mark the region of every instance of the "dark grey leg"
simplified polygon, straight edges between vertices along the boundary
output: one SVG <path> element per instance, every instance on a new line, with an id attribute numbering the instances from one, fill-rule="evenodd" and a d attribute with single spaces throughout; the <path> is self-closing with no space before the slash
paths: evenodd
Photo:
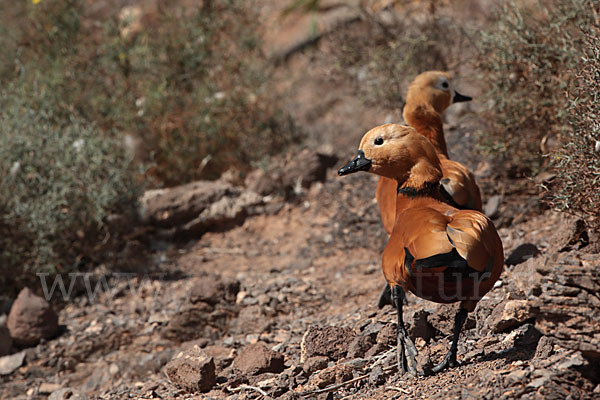
<path id="1" fill-rule="evenodd" d="M 447 354 L 441 363 L 431 369 L 431 373 L 436 373 L 446 368 L 451 367 L 455 367 L 458 365 L 457 360 L 457 349 L 459 336 L 463 325 L 466 319 L 467 319 L 468 311 L 461 307 L 455 317 L 454 327 L 453 332 L 453 339 L 449 350 Z"/>
<path id="2" fill-rule="evenodd" d="M 402 310 L 405 293 L 399 286 L 394 286 L 391 290 L 392 301 L 397 310 L 398 325 L 397 330 L 397 346 L 398 368 L 399 371 L 402 375 L 408 372 L 410 374 L 415 375 L 417 374 L 416 363 L 417 350 L 415 345 L 408 335 L 403 322 Z"/>

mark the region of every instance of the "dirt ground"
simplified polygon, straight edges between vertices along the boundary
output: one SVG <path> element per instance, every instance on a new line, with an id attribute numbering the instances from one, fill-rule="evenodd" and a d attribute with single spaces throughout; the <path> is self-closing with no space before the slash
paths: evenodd
<path id="1" fill-rule="evenodd" d="M 468 319 L 457 349 L 460 365 L 432 376 L 401 377 L 395 368 L 395 311 L 389 306 L 379 310 L 376 304 L 383 281 L 379 258 L 387 240 L 374 199 L 376 177 L 365 173 L 338 178 L 335 167 L 328 169 L 325 182 L 317 182 L 288 199 L 270 195 L 263 213 L 250 216 L 233 229 L 208 233 L 187 242 L 174 243 L 157 235 L 151 239 L 152 258 L 137 266 L 131 276 L 100 269 L 95 276 L 106 274 L 109 291 L 102 290 L 91 300 L 82 287 L 71 301 L 59 303 L 60 336 L 25 350 L 24 364 L 10 375 L 0 376 L 0 398 L 43 399 L 60 388 L 71 388 L 71 398 L 252 399 L 270 398 L 301 399 L 515 399 L 591 399 L 600 397 L 600 372 L 582 352 L 574 350 L 543 329 L 537 297 L 547 289 L 541 269 L 553 265 L 600 265 L 600 254 L 591 251 L 573 225 L 573 219 L 544 209 L 537 191 L 527 181 L 508 185 L 495 182 L 487 164 L 468 156 L 477 124 L 477 104 L 450 111 L 446 126 L 451 155 L 475 170 L 486 200 L 497 194 L 503 196 L 495 218 L 507 257 L 520 245 L 530 243 L 540 251 L 536 256 L 507 267 L 495 288 L 485 296 Z M 346 89 L 331 85 L 310 52 L 294 56 L 277 71 L 289 77 L 289 105 L 310 136 L 307 149 L 338 155 L 341 164 L 353 155 L 360 137 L 369 127 L 401 117 L 399 111 L 392 114 L 364 106 Z M 422 364 L 439 363 L 450 345 L 453 320 L 457 305 L 438 305 L 409 295 L 405 309 L 408 329 L 416 342 Z M 197 345 L 214 358 L 217 384 L 207 393 L 190 393 L 173 384 L 165 372 L 165 365 L 177 355 Z M 252 343 L 261 343 L 284 356 L 283 370 L 252 373 L 236 368 L 234 360 Z M 323 338 L 323 342 L 308 343 L 308 330 Z M 465 92 L 479 90 L 474 83 L 464 79 Z M 521 307 L 511 314 L 510 306 Z"/>

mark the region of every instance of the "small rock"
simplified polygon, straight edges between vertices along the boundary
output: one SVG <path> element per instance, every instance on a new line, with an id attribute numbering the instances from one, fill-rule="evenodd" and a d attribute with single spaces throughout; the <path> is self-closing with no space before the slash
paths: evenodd
<path id="1" fill-rule="evenodd" d="M 337 157 L 330 155 L 318 153 L 307 149 L 299 151 L 291 151 L 283 157 L 279 159 L 275 159 L 271 161 L 269 170 L 265 171 L 257 171 L 249 175 L 245 182 L 246 186 L 253 191 L 265 195 L 281 192 L 287 196 L 300 193 L 303 188 L 309 188 L 313 183 L 325 180 L 327 175 L 327 169 L 335 165 L 337 161 Z"/>
<path id="2" fill-rule="evenodd" d="M 0 325 L 0 356 L 3 356 L 9 354 L 12 346 L 12 339 L 10 335 L 9 331 L 7 327 L 3 325 Z"/>
<path id="3" fill-rule="evenodd" d="M 535 353 L 533 359 L 546 359 L 552 355 L 554 351 L 554 343 L 551 337 L 546 336 L 542 336 L 538 342 Z"/>
<path id="4" fill-rule="evenodd" d="M 410 337 L 414 339 L 419 337 L 424 339 L 427 343 L 432 338 L 436 336 L 437 330 L 433 326 L 428 320 L 429 311 L 424 310 L 419 310 L 413 313 L 405 313 L 405 323 L 408 327 L 408 332 Z"/>
<path id="5" fill-rule="evenodd" d="M 533 296 L 538 297 L 541 293 L 540 283 L 542 280 L 542 275 L 537 270 L 538 266 L 543 265 L 545 260 L 541 257 L 535 257 L 526 260 L 523 262 L 513 267 L 510 272 L 511 278 L 509 284 L 509 289 L 512 296 L 517 298 L 524 299 Z"/>
<path id="6" fill-rule="evenodd" d="M 377 335 L 376 342 L 383 345 L 388 346 L 395 346 L 397 339 L 397 326 L 395 323 L 391 323 L 384 326 Z"/>
<path id="7" fill-rule="evenodd" d="M 504 377 L 505 382 L 509 385 L 516 383 L 518 383 L 523 382 L 528 375 L 529 372 L 526 370 L 516 370 L 509 373 L 509 374 Z"/>
<path id="8" fill-rule="evenodd" d="M 353 368 L 348 365 L 340 364 L 342 365 L 334 365 L 323 370 L 316 375 L 312 381 L 318 388 L 323 388 L 332 384 L 336 383 L 338 384 L 344 382 L 353 378 Z"/>
<path id="9" fill-rule="evenodd" d="M 369 383 L 374 386 L 378 386 L 383 384 L 386 380 L 386 376 L 381 365 L 376 365 L 371 371 L 369 375 Z"/>
<path id="10" fill-rule="evenodd" d="M 48 400 L 88 400 L 88 396 L 76 389 L 72 388 L 62 388 L 52 392 L 48 398 Z"/>
<path id="11" fill-rule="evenodd" d="M 485 205 L 483 210 L 485 214 L 486 215 L 490 218 L 495 218 L 498 214 L 499 209 L 500 205 L 501 204 L 503 199 L 501 195 L 492 195 L 488 200 Z"/>
<path id="12" fill-rule="evenodd" d="M 222 370 L 229 366 L 233 360 L 235 355 L 235 351 L 232 348 L 218 345 L 214 345 L 212 346 L 208 346 L 203 350 L 215 360 L 215 364 L 218 370 Z"/>
<path id="13" fill-rule="evenodd" d="M 307 359 L 314 356 L 320 355 L 329 357 L 331 360 L 336 361 L 345 356 L 349 346 L 356 336 L 356 334 L 353 329 L 346 327 L 342 327 L 330 326 L 322 328 L 321 327 L 311 326 L 305 333 L 302 338 L 300 346 L 301 352 L 301 356 L 300 361 L 303 362 Z"/>
<path id="14" fill-rule="evenodd" d="M 501 303 L 496 306 L 490 317 L 489 325 L 493 332 L 497 333 L 505 331 L 523 324 L 526 321 L 536 317 L 536 309 L 528 300 L 509 300 Z"/>
<path id="15" fill-rule="evenodd" d="M 34 346 L 38 344 L 41 339 L 50 339 L 55 335 L 58 329 L 58 317 L 47 301 L 31 292 L 28 288 L 24 288 L 19 294 L 11 309 L 8 317 L 7 326 L 15 344 L 22 346 Z"/>
<path id="16" fill-rule="evenodd" d="M 303 367 L 304 372 L 308 375 L 312 374 L 313 372 L 321 370 L 327 367 L 329 362 L 329 358 L 325 356 L 314 356 L 309 358 L 304 362 Z"/>
<path id="17" fill-rule="evenodd" d="M 537 389 L 545 385 L 550 378 L 547 376 L 542 376 L 531 380 L 528 384 L 527 386 L 532 388 Z"/>
<path id="18" fill-rule="evenodd" d="M 50 394 L 62 388 L 62 385 L 54 383 L 50 383 L 44 382 L 39 386 L 38 391 L 39 394 Z"/>
<path id="19" fill-rule="evenodd" d="M 183 342 L 193 340 L 203 335 L 204 331 L 203 327 L 209 327 L 210 315 L 214 308 L 206 303 L 200 302 L 193 305 L 189 305 L 183 308 L 173 315 L 162 331 L 162 336 L 169 339 Z"/>
<path id="20" fill-rule="evenodd" d="M 364 357 L 369 358 L 381 353 L 386 350 L 389 349 L 389 346 L 382 343 L 377 343 L 369 349 L 365 354 Z"/>
<path id="21" fill-rule="evenodd" d="M 375 344 L 375 340 L 369 336 L 357 336 L 349 345 L 347 355 L 348 358 L 354 358 L 363 357 L 368 350 Z"/>
<path id="22" fill-rule="evenodd" d="M 233 368 L 245 374 L 252 375 L 256 375 L 267 372 L 278 373 L 284 371 L 284 358 L 283 354 L 274 351 L 270 349 L 262 342 L 257 343 L 246 346 L 234 360 L 233 363 Z"/>
<path id="23" fill-rule="evenodd" d="M 514 345 L 517 347 L 523 347 L 531 345 L 536 345 L 540 339 L 542 335 L 532 324 L 526 324 L 518 328 L 515 332 L 517 333 L 514 339 Z"/>
<path id="24" fill-rule="evenodd" d="M 201 350 L 198 346 L 194 347 L 186 351 L 181 352 L 171 361 L 166 366 L 166 373 L 169 379 L 176 385 L 189 392 L 193 392 L 200 391 L 204 392 L 208 391 L 214 386 L 216 382 L 215 365 L 213 359 Z"/>
<path id="25" fill-rule="evenodd" d="M 386 325 L 380 322 L 372 322 L 374 323 L 370 323 L 363 329 L 362 334 L 363 335 L 371 337 L 374 340 L 376 340 L 377 336 L 382 329 L 382 328 Z"/>
<path id="26" fill-rule="evenodd" d="M 13 372 L 23 364 L 25 357 L 25 351 L 21 351 L 21 352 L 6 356 L 0 358 L 0 375 L 7 375 Z"/>
<path id="27" fill-rule="evenodd" d="M 190 300 L 192 303 L 203 302 L 213 305 L 223 301 L 230 303 L 234 303 L 240 289 L 240 283 L 237 279 L 232 279 L 216 275 L 212 275 L 194 279 L 192 282 L 192 287 L 190 291 Z"/>
<path id="28" fill-rule="evenodd" d="M 265 313 L 264 307 L 257 305 L 251 305 L 241 309 L 237 318 L 231 322 L 233 330 L 231 332 L 247 334 L 268 332 L 273 323 L 272 319 L 268 318 Z"/>

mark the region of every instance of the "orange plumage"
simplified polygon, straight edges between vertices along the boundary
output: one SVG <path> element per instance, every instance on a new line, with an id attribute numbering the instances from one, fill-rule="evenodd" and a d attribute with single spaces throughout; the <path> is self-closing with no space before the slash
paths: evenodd
<path id="1" fill-rule="evenodd" d="M 399 325 L 399 356 L 402 371 L 408 370 L 414 373 L 416 349 L 404 330 L 401 311 L 403 291 L 409 291 L 422 298 L 439 303 L 462 302 L 455 321 L 455 334 L 452 346 L 443 362 L 434 368 L 434 372 L 456 364 L 456 349 L 459 333 L 468 312 L 473 311 L 477 303 L 494 285 L 503 270 L 503 250 L 501 241 L 491 221 L 482 213 L 472 210 L 460 210 L 446 203 L 440 189 L 440 179 L 442 175 L 442 164 L 432 144 L 411 127 L 389 124 L 371 129 L 362 139 L 358 156 L 339 171 L 340 175 L 362 170 L 377 174 L 395 183 L 395 221 L 382 258 L 382 268 L 398 310 Z"/>
<path id="2" fill-rule="evenodd" d="M 471 209 L 481 211 L 482 207 L 481 194 L 473 175 L 464 165 L 449 159 L 444 135 L 441 115 L 453 102 L 470 100 L 470 98 L 457 93 L 450 84 L 450 75 L 444 72 L 434 71 L 429 71 L 418 75 L 408 89 L 405 107 L 403 113 L 406 122 L 432 143 L 440 159 L 442 175 L 441 182 L 445 201 L 462 209 Z M 388 234 L 391 234 L 395 219 L 396 186 L 394 181 L 385 177 L 381 177 L 377 185 L 376 196 L 383 224 Z"/>

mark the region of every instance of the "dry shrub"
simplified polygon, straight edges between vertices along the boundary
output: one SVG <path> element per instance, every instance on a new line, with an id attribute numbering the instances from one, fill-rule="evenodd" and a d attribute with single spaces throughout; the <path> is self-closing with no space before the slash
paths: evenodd
<path id="1" fill-rule="evenodd" d="M 43 91 L 30 92 L 16 81 L 0 92 L 0 288 L 15 290 L 15 286 L 29 279 L 37 272 L 53 273 L 70 271 L 84 260 L 102 262 L 102 250 L 113 245 L 119 246 L 122 240 L 119 234 L 134 218 L 140 186 L 131 167 L 131 161 L 117 140 L 103 137 L 94 125 L 73 115 L 66 118 L 54 111 L 55 105 Z M 120 222 L 118 228 L 110 223 L 117 218 Z"/>
<path id="2" fill-rule="evenodd" d="M 132 165 L 123 145 L 126 137 L 139 138 L 146 179 L 160 185 L 172 185 L 200 178 L 215 178 L 231 166 L 245 169 L 295 140 L 295 130 L 279 110 L 269 81 L 270 67 L 262 55 L 258 30 L 258 18 L 252 5 L 239 0 L 193 2 L 181 1 L 138 2 L 125 13 L 119 1 L 111 0 L 96 3 L 82 0 L 43 0 L 39 2 L 0 2 L 0 96 L 0 286 L 16 282 L 30 272 L 64 272 L 81 265 L 84 259 L 92 266 L 111 258 L 107 243 L 118 243 L 120 238 L 110 227 L 116 216 L 128 214 L 135 208 L 142 175 Z M 117 224 L 130 229 L 132 221 L 119 219 Z"/>
<path id="3" fill-rule="evenodd" d="M 404 4 L 399 2 L 395 7 L 389 7 L 385 10 L 361 9 L 361 21 L 347 26 L 332 34 L 332 43 L 329 55 L 335 58 L 337 67 L 333 75 L 344 84 L 352 83 L 358 95 L 365 103 L 389 109 L 401 109 L 404 105 L 403 95 L 411 78 L 426 70 L 454 70 L 463 60 L 465 50 L 470 44 L 459 23 L 447 12 L 448 8 L 436 8 L 433 1 L 428 4 L 419 4 L 417 8 L 400 7 Z"/>
<path id="4" fill-rule="evenodd" d="M 586 44 L 580 68 L 576 75 L 574 86 L 569 92 L 570 108 L 569 121 L 571 126 L 566 144 L 554 157 L 556 161 L 558 174 L 561 184 L 553 199 L 555 205 L 560 209 L 585 216 L 591 226 L 600 230 L 600 122 L 598 118 L 600 114 L 600 25 L 587 31 Z"/>
<path id="5" fill-rule="evenodd" d="M 554 0 L 546 2 L 515 1 L 503 2 L 495 8 L 494 20 L 477 38 L 480 55 L 476 65 L 484 74 L 484 80 L 488 85 L 487 97 L 489 101 L 485 116 L 489 124 L 480 137 L 481 148 L 485 154 L 493 157 L 506 176 L 524 176 L 538 173 L 547 163 L 543 156 L 549 154 L 553 148 L 562 144 L 568 131 L 568 100 L 565 93 L 572 84 L 584 41 L 579 27 L 589 25 L 593 17 L 587 2 L 576 0 Z"/>
<path id="6" fill-rule="evenodd" d="M 24 65 L 29 75 L 22 84 L 42 86 L 54 97 L 57 112 L 73 113 L 95 123 L 106 136 L 122 138 L 126 135 L 141 143 L 138 152 L 150 167 L 148 174 L 160 185 L 173 185 L 201 178 L 215 179 L 229 167 L 247 168 L 249 164 L 261 161 L 297 139 L 297 131 L 281 111 L 270 80 L 271 66 L 263 55 L 259 38 L 259 20 L 253 7 L 240 0 L 230 0 L 203 2 L 156 1 L 156 9 L 142 2 L 129 8 L 104 7 L 102 12 L 86 10 L 88 3 L 81 0 L 57 0 L 11 6 L 11 17 L 1 21 L 0 30 L 13 40 L 0 39 L 5 44 L 7 57 L 0 60 L 0 82 L 15 79 L 15 73 Z"/>
<path id="7" fill-rule="evenodd" d="M 487 119 L 489 125 L 481 137 L 481 147 L 494 158 L 501 175 L 513 176 L 532 176 L 545 169 L 554 169 L 559 178 L 550 189 L 550 203 L 559 209 L 585 216 L 592 226 L 598 227 L 600 188 L 599 126 L 597 120 L 599 113 L 598 92 L 600 88 L 599 17 L 599 2 L 586 2 L 578 0 L 553 0 L 548 2 L 520 1 L 504 2 L 497 8 L 494 21 L 479 37 L 480 56 L 477 65 L 483 72 L 489 85 Z"/>

